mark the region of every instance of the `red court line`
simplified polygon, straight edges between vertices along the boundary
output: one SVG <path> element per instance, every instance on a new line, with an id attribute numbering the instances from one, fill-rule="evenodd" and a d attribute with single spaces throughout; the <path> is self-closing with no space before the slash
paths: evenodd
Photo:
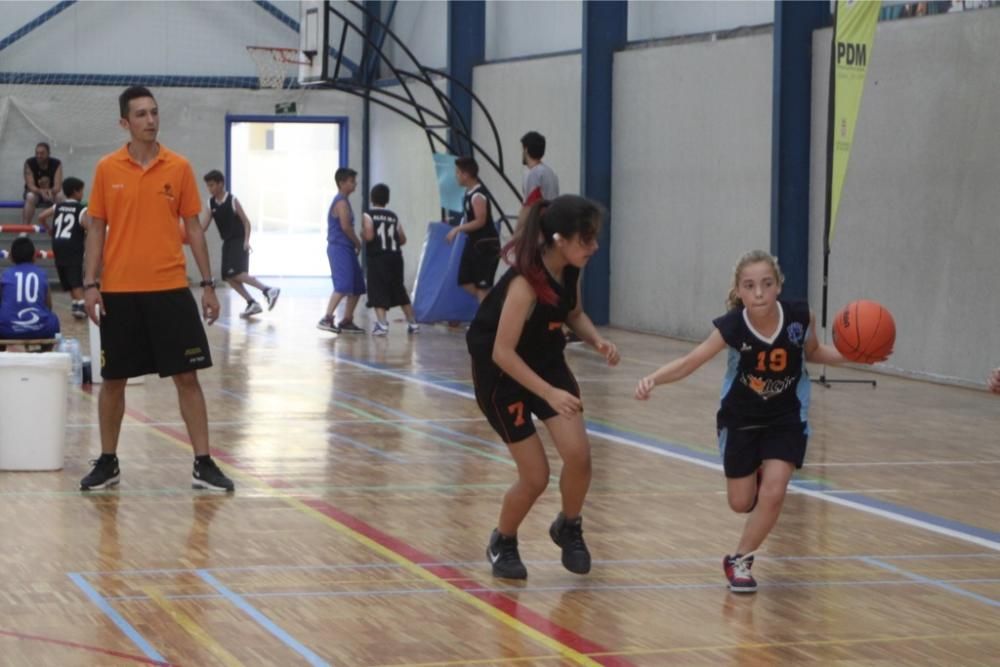
<path id="1" fill-rule="evenodd" d="M 301 499 L 302 503 L 329 517 L 416 564 L 460 589 L 579 653 L 586 655 L 600 664 L 612 667 L 626 667 L 632 664 L 626 660 L 613 656 L 600 656 L 611 651 L 553 622 L 548 618 L 534 611 L 502 593 L 482 590 L 483 584 L 470 578 L 451 566 L 434 564 L 439 560 L 349 514 L 342 511 L 324 501 L 316 499 Z"/>
<path id="2" fill-rule="evenodd" d="M 166 663 L 150 659 L 144 656 L 134 655 L 114 650 L 91 646 L 68 641 L 4 630 L 0 630 L 0 635 L 20 640 L 33 641 L 57 645 L 120 658 L 143 664 L 165 667 L 177 667 L 172 663 Z"/>
<path id="3" fill-rule="evenodd" d="M 502 593 L 482 591 L 483 584 L 467 577 L 458 570 L 446 565 L 432 565 L 439 560 L 345 512 L 320 499 L 299 499 L 303 503 L 414 563 L 451 584 L 543 634 L 607 667 L 632 667 L 632 663 L 620 657 L 604 655 L 612 651 L 581 636 L 574 632 L 555 623 L 545 616 L 534 611 Z M 190 443 L 187 434 L 174 428 L 157 424 L 152 418 L 138 410 L 126 408 L 126 413 L 131 417 L 162 433 L 186 443 Z M 267 480 L 249 471 L 252 467 L 225 451 L 212 448 L 211 455 L 274 488 L 281 488 L 282 484 Z"/>

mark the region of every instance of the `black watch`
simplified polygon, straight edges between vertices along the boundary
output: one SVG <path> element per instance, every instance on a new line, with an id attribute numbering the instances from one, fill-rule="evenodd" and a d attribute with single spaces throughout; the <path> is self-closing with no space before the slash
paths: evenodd
<path id="1" fill-rule="evenodd" d="M 216 287 L 216 281 L 213 277 L 212 279 L 202 280 L 199 285 L 201 288 L 207 287 L 212 287 L 212 288 Z"/>
<path id="2" fill-rule="evenodd" d="M 92 282 L 94 283 L 90 283 L 82 285 L 82 289 L 85 291 L 91 289 L 97 289 L 101 288 L 99 282 Z"/>

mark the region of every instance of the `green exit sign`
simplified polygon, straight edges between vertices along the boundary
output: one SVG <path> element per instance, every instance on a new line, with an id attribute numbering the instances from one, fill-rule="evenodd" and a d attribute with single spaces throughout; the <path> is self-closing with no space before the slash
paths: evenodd
<path id="1" fill-rule="evenodd" d="M 292 101 L 287 102 L 280 102 L 275 104 L 275 115 L 292 115 L 297 114 L 296 102 Z"/>

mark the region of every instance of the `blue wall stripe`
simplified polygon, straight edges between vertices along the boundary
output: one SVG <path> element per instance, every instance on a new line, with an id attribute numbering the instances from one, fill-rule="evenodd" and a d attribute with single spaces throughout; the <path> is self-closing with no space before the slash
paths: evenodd
<path id="1" fill-rule="evenodd" d="M 59 2 L 43 13 L 20 28 L 11 33 L 0 41 L 0 51 L 2 51 L 45 23 L 75 4 L 75 0 L 63 0 L 65 1 Z"/>
<path id="2" fill-rule="evenodd" d="M 783 289 L 787 297 L 801 299 L 808 298 L 809 216 L 811 117 L 812 31 L 830 24 L 830 6 L 827 0 L 790 1 L 778 0 L 775 4 L 775 20 L 773 36 L 772 149 L 771 198 L 771 252 L 779 258 L 786 280 Z"/>
<path id="3" fill-rule="evenodd" d="M 628 2 L 594 0 L 583 3 L 581 131 L 581 189 L 583 195 L 600 203 L 609 212 L 598 238 L 600 248 L 590 260 L 583 276 L 582 293 L 584 310 L 596 325 L 607 325 L 610 318 L 610 238 L 615 218 L 611 209 L 612 177 L 612 121 L 613 57 L 615 50 L 623 48 L 627 42 L 627 24 Z"/>
<path id="4" fill-rule="evenodd" d="M 485 2 L 481 0 L 468 0 L 470 1 L 448 3 L 448 67 L 450 74 L 471 90 L 473 86 L 473 68 L 484 61 L 485 47 Z M 468 127 L 472 128 L 472 98 L 469 93 L 448 81 L 448 94 L 454 106 L 455 112 L 464 118 Z M 449 138 L 453 149 L 459 154 L 472 155 L 472 149 L 467 140 L 453 133 Z"/>

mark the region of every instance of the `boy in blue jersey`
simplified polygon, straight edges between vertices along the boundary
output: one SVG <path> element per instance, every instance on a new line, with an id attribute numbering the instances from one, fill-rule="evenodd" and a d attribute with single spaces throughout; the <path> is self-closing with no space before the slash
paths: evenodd
<path id="1" fill-rule="evenodd" d="M 332 202 L 328 216 L 327 254 L 330 265 L 334 291 L 330 297 L 325 316 L 316 324 L 319 329 L 336 333 L 365 333 L 353 322 L 354 313 L 360 296 L 366 292 L 364 278 L 358 258 L 362 244 L 354 229 L 354 216 L 348 197 L 355 191 L 357 171 L 347 168 L 339 168 L 335 173 L 335 180 L 339 191 Z M 339 323 L 334 323 L 334 314 L 339 303 L 346 295 L 347 299 L 344 316 Z"/>
<path id="2" fill-rule="evenodd" d="M 28 237 L 19 237 L 12 243 L 10 254 L 13 265 L 0 275 L 0 339 L 42 339 L 51 338 L 61 331 L 59 320 L 52 311 L 52 303 L 45 271 L 34 264 L 35 246 Z"/>
<path id="3" fill-rule="evenodd" d="M 690 374 L 727 347 L 730 355 L 716 423 L 731 510 L 749 515 L 734 556 L 724 557 L 723 566 L 731 592 L 752 593 L 758 588 L 750 570 L 754 560 L 753 552 L 761 545 L 778 520 L 788 484 L 795 469 L 802 467 L 809 431 L 807 420 L 810 385 L 805 363 L 838 364 L 846 361 L 834 347 L 817 342 L 814 317 L 805 303 L 779 300 L 783 278 L 776 259 L 764 251 L 751 251 L 739 259 L 727 303 L 729 312 L 713 321 L 715 328 L 707 339 L 690 352 L 639 381 L 635 391 L 636 399 L 647 400 L 656 385 L 678 381 Z"/>

